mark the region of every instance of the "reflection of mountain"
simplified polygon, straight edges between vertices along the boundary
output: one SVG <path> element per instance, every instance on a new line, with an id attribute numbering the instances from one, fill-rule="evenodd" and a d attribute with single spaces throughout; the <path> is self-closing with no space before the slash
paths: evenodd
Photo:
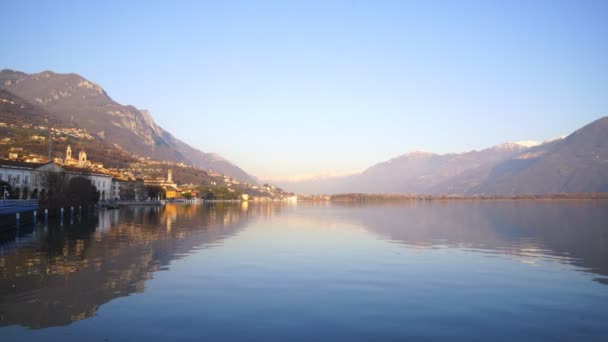
<path id="1" fill-rule="evenodd" d="M 168 206 L 161 208 L 144 207 L 102 212 L 95 222 L 84 222 L 73 226 L 55 227 L 45 232 L 39 230 L 37 238 L 30 245 L 7 251 L 5 246 L 0 258 L 0 325 L 12 325 L 17 324 L 35 328 L 62 325 L 94 315 L 99 306 L 115 298 L 142 291 L 145 282 L 152 274 L 193 249 L 216 244 L 236 233 L 246 221 L 248 210 L 238 205 L 218 205 L 211 208 L 199 206 Z"/>
<path id="2" fill-rule="evenodd" d="M 608 230 L 605 225 L 608 220 L 608 203 L 592 202 L 574 202 L 491 201 L 487 202 L 441 202 L 419 203 L 413 202 L 372 206 L 350 210 L 349 217 L 373 232 L 387 239 L 413 247 L 431 247 L 446 246 L 473 249 L 488 253 L 510 254 L 522 257 L 539 258 L 549 258 L 558 262 L 575 264 L 602 276 L 608 276 Z M 605 283 L 606 278 L 598 279 Z"/>
<path id="3" fill-rule="evenodd" d="M 23 236 L 15 249 L 6 243 L 0 246 L 0 326 L 16 324 L 34 328 L 62 325 L 94 315 L 99 306 L 112 300 L 144 289 L 144 283 L 153 273 L 198 248 L 222 244 L 225 239 L 238 234 L 245 223 L 271 216 L 272 229 L 255 231 L 250 235 L 262 240 L 246 240 L 255 254 L 263 245 L 254 243 L 268 240 L 272 243 L 301 243 L 301 247 L 332 248 L 335 240 L 325 240 L 325 233 L 337 238 L 366 229 L 383 239 L 402 244 L 409 248 L 460 248 L 469 252 L 499 255 L 518 261 L 534 263 L 549 260 L 554 263 L 571 264 L 598 275 L 602 283 L 608 276 L 608 231 L 604 225 L 608 220 L 607 203 L 593 202 L 469 201 L 388 203 L 375 205 L 298 204 L 297 209 L 280 207 L 275 204 L 246 207 L 239 205 L 216 205 L 210 208 L 197 206 L 168 206 L 164 208 L 135 208 L 117 211 L 108 211 L 98 217 L 98 221 L 52 228 L 45 232 L 42 228 L 26 242 Z M 313 234 L 303 235 L 309 240 L 298 240 L 299 235 L 290 235 L 289 230 L 314 229 Z M 272 263 L 274 254 L 268 254 L 261 261 Z M 275 228 L 281 231 L 280 237 L 271 235 Z M 381 243 L 373 243 L 378 248 L 387 247 Z M 366 238 L 375 240 L 367 234 L 358 234 Z M 283 267 L 293 266 L 287 260 Z M 465 258 L 453 262 L 467 262 Z M 247 296 L 248 291 L 238 295 Z"/>

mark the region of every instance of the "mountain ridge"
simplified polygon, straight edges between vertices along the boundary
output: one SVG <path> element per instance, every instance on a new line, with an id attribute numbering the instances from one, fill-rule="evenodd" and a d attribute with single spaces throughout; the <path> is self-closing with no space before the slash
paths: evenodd
<path id="1" fill-rule="evenodd" d="M 76 123 L 96 136 L 120 149 L 137 155 L 154 159 L 185 163 L 199 168 L 224 174 L 253 184 L 257 184 L 257 179 L 229 161 L 216 154 L 201 151 L 180 140 L 157 124 L 148 110 L 139 109 L 132 105 L 123 105 L 114 101 L 101 86 L 77 74 L 71 73 L 63 74 L 46 71 L 31 74 L 5 69 L 0 71 L 0 87 L 31 103 L 40 107 L 62 122 Z"/>
<path id="2" fill-rule="evenodd" d="M 533 148 L 501 163 L 494 168 L 488 178 L 478 186 L 470 189 L 469 193 L 509 195 L 528 192 L 533 193 L 566 192 L 608 192 L 608 117 L 602 117 L 578 129 L 563 139 L 553 141 Z"/>
<path id="3" fill-rule="evenodd" d="M 347 193 L 423 194 L 442 195 L 505 195 L 542 194 L 564 192 L 608 192 L 608 116 L 594 121 L 563 138 L 558 138 L 540 142 L 530 140 L 503 143 L 483 149 L 457 153 L 438 154 L 430 152 L 418 151 L 409 152 L 371 166 L 358 173 L 349 176 L 299 182 L 283 182 L 277 184 L 291 191 L 306 193 L 322 193 L 326 194 Z"/>

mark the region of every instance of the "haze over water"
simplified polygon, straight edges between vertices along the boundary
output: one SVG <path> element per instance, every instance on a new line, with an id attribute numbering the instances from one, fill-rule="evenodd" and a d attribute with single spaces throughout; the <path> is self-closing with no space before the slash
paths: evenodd
<path id="1" fill-rule="evenodd" d="M 143 207 L 106 211 L 70 222 L 20 226 L 19 236 L 5 236 L 0 245 L 0 335 L 3 340 L 137 340 L 197 340 L 302 341 L 435 339 L 498 340 L 605 340 L 608 330 L 608 262 L 608 203 L 595 201 L 416 201 L 360 205 L 305 203 L 286 205 L 220 204 L 216 205 L 168 205 L 162 208 Z"/>

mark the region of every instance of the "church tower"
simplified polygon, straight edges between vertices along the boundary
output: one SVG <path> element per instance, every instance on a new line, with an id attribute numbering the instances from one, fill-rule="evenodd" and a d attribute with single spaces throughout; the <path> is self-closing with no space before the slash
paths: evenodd
<path id="1" fill-rule="evenodd" d="M 172 170 L 170 169 L 168 170 L 167 179 L 167 183 L 172 183 Z"/>
<path id="2" fill-rule="evenodd" d="M 70 146 L 69 144 L 66 150 L 66 156 L 65 160 L 66 159 L 65 163 L 67 164 L 67 160 L 68 161 L 72 159 L 72 151 Z"/>
<path id="3" fill-rule="evenodd" d="M 86 152 L 82 150 L 79 153 L 79 166 L 82 167 L 86 166 L 87 158 Z"/>

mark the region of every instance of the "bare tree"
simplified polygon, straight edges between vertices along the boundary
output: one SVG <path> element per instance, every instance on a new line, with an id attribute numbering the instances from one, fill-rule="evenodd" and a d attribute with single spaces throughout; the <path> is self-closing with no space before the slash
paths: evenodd
<path id="1" fill-rule="evenodd" d="M 47 171 L 42 173 L 41 177 L 41 181 L 43 186 L 46 190 L 46 195 L 43 203 L 40 203 L 45 207 L 51 209 L 59 208 L 65 206 L 67 202 L 67 193 L 68 177 L 66 173 L 62 172 Z"/>

